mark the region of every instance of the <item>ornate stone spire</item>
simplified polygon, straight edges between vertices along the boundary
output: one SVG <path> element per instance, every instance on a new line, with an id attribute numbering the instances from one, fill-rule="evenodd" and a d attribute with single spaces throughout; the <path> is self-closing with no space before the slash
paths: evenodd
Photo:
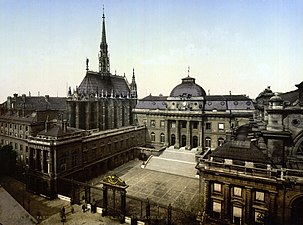
<path id="1" fill-rule="evenodd" d="M 109 59 L 108 52 L 108 46 L 106 40 L 105 20 L 104 11 L 104 6 L 103 8 L 102 25 L 102 36 L 100 45 L 99 60 L 99 72 L 103 75 L 109 75 L 110 69 Z"/>
<path id="2" fill-rule="evenodd" d="M 130 90 L 132 99 L 133 98 L 137 98 L 137 85 L 135 79 L 135 72 L 133 67 L 133 72 L 132 81 L 130 85 Z"/>

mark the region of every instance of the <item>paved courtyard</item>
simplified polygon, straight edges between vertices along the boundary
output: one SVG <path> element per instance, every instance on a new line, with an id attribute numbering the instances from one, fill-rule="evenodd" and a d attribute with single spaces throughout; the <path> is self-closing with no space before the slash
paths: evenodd
<path id="1" fill-rule="evenodd" d="M 113 170 L 108 172 L 105 176 L 111 175 L 115 174 L 124 180 L 129 186 L 127 190 L 127 195 L 136 197 L 144 200 L 148 198 L 152 201 L 160 204 L 167 205 L 171 203 L 173 207 L 176 207 L 185 209 L 190 210 L 198 205 L 198 201 L 199 183 L 198 179 L 180 176 L 141 168 L 142 161 L 137 160 L 133 160 Z M 98 187 L 102 187 L 100 181 L 104 176 L 100 176 L 100 177 L 94 179 L 90 182 Z"/>

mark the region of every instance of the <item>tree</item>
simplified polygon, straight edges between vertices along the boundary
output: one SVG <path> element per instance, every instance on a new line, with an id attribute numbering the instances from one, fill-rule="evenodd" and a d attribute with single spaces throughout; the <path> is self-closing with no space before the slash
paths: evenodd
<path id="1" fill-rule="evenodd" d="M 14 151 L 11 145 L 6 145 L 1 147 L 0 148 L 0 175 L 11 175 L 14 173 L 16 164 L 16 158 L 17 154 L 16 151 Z"/>

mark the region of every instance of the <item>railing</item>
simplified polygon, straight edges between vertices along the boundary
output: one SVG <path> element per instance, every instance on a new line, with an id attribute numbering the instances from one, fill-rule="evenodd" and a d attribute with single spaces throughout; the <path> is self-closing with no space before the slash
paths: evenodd
<path id="1" fill-rule="evenodd" d="M 200 163 L 196 166 L 202 170 L 204 170 L 213 171 L 232 174 L 239 176 L 252 176 L 256 178 L 262 178 L 278 180 L 283 180 L 288 179 L 296 181 L 303 181 L 303 170 L 299 170 L 282 168 L 281 169 L 269 168 L 265 169 L 261 168 L 251 167 L 239 165 L 222 163 L 223 162 L 218 162 L 202 159 L 200 157 Z"/>

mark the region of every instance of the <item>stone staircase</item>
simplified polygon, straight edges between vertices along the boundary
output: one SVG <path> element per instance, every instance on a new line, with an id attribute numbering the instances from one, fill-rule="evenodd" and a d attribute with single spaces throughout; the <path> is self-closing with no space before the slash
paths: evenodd
<path id="1" fill-rule="evenodd" d="M 190 151 L 183 149 L 185 148 L 177 149 L 172 148 L 174 147 L 170 147 L 166 149 L 165 149 L 161 155 L 159 156 L 152 156 L 145 166 L 145 169 L 174 174 L 188 177 L 195 178 L 196 176 L 196 168 L 195 155 L 196 151 L 194 150 Z"/>

